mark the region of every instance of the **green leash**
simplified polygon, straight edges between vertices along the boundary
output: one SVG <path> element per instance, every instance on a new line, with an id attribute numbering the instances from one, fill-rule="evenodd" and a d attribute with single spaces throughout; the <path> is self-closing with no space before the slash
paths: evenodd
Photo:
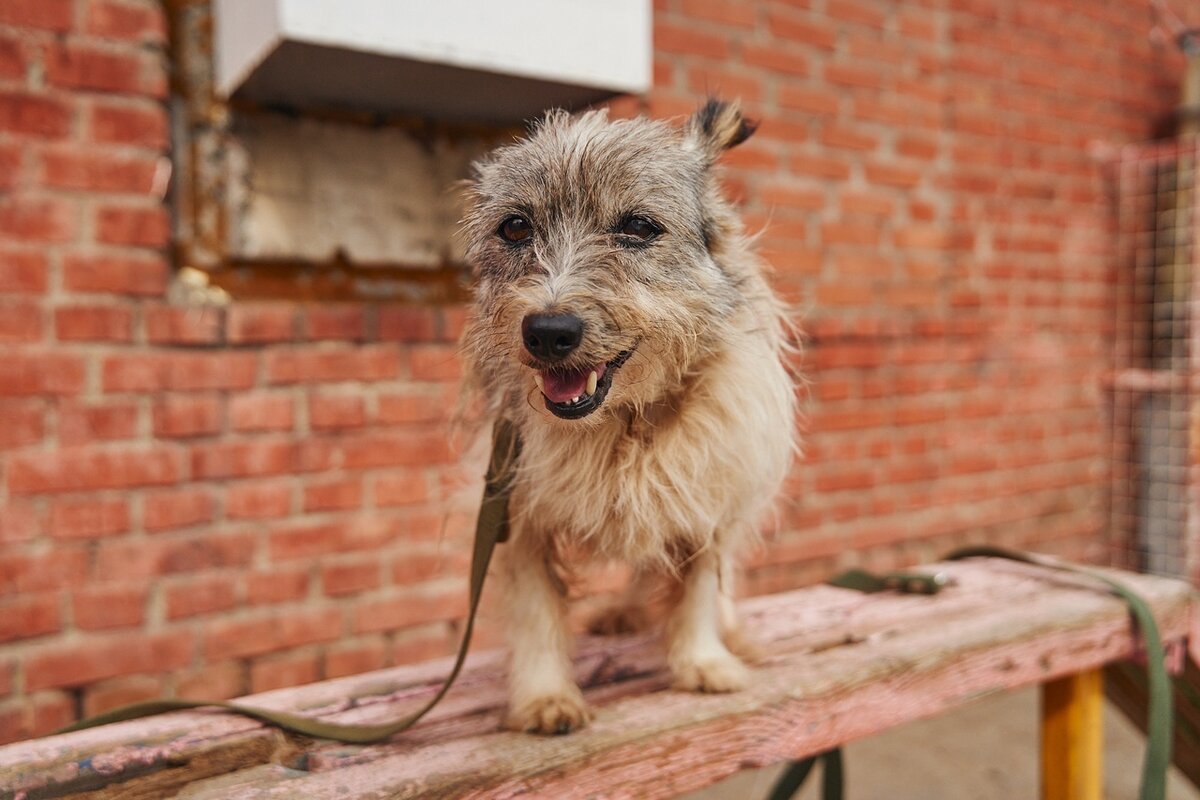
<path id="1" fill-rule="evenodd" d="M 1173 698 L 1159 631 L 1149 605 L 1137 594 L 1119 582 L 1098 571 L 1084 567 L 1064 564 L 1030 554 L 989 546 L 978 546 L 956 550 L 942 559 L 948 561 L 979 557 L 1001 558 L 1088 577 L 1098 581 L 1126 602 L 1142 634 L 1146 649 L 1149 704 L 1147 728 L 1147 745 L 1138 800 L 1166 800 L 1166 778 L 1171 759 L 1173 723 Z M 823 800 L 842 800 L 844 788 L 843 766 L 840 748 L 791 763 L 771 790 L 768 800 L 790 800 L 803 785 L 818 760 L 823 762 Z M 943 576 L 914 573 L 892 573 L 879 575 L 856 569 L 837 576 L 828 582 L 833 585 L 864 592 L 893 591 L 920 594 L 936 594 L 947 583 Z"/>
<path id="2" fill-rule="evenodd" d="M 484 582 L 496 544 L 505 541 L 508 535 L 508 506 L 513 468 L 520 449 L 520 441 L 509 421 L 501 420 L 496 423 L 493 433 L 493 446 L 476 530 L 471 568 L 469 610 L 463 635 L 453 668 L 435 696 L 416 712 L 393 723 L 370 725 L 343 725 L 281 711 L 253 707 L 234 702 L 175 699 L 154 700 L 126 705 L 83 719 L 55 732 L 65 733 L 117 722 L 150 716 L 169 711 L 207 707 L 218 707 L 268 723 L 290 732 L 347 743 L 364 744 L 382 741 L 411 727 L 441 701 L 459 675 L 468 651 Z"/>

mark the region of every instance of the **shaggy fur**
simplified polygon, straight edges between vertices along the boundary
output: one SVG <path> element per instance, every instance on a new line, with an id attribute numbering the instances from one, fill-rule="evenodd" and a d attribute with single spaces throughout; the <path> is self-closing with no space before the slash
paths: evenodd
<path id="1" fill-rule="evenodd" d="M 786 368 L 785 318 L 731 206 L 719 193 L 712 165 L 723 151 L 747 139 L 753 131 L 736 106 L 713 101 L 680 128 L 645 119 L 610 121 L 602 110 L 575 117 L 553 111 L 524 140 L 500 149 L 478 166 L 465 228 L 477 281 L 475 310 L 463 340 L 470 377 L 492 416 L 511 419 L 524 441 L 512 501 L 512 540 L 503 548 L 511 647 L 509 727 L 543 733 L 567 733 L 590 717 L 570 669 L 564 576 L 581 556 L 625 560 L 638 570 L 627 605 L 599 627 L 622 629 L 637 623 L 648 585 L 659 575 L 676 587 L 667 628 L 668 660 L 679 687 L 710 692 L 736 691 L 750 680 L 740 650 L 731 597 L 735 556 L 752 537 L 789 467 L 794 447 L 794 386 Z M 603 372 L 600 406 L 580 419 L 565 419 L 552 412 L 534 376 L 585 375 L 590 368 Z M 571 314 L 583 322 L 583 341 L 562 363 L 548 363 L 526 348 L 522 321 L 538 314 Z"/>

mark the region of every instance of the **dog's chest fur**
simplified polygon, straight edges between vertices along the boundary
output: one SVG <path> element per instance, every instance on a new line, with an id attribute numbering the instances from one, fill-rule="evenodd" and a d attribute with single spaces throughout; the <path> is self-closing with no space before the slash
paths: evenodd
<path id="1" fill-rule="evenodd" d="M 791 439 L 780 431 L 790 423 L 792 384 L 771 344 L 764 337 L 747 332 L 711 358 L 687 380 L 678 394 L 636 416 L 611 415 L 600 424 L 583 426 L 534 424 L 527 426 L 514 508 L 522 524 L 563 544 L 592 550 L 601 556 L 636 563 L 668 564 L 681 553 L 696 552 L 725 537 L 735 540 L 744 537 L 782 481 L 790 459 Z"/>

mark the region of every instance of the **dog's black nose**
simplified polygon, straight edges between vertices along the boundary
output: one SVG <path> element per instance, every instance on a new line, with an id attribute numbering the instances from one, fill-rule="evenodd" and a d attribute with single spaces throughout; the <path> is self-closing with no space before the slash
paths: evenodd
<path id="1" fill-rule="evenodd" d="M 522 323 L 522 334 L 524 345 L 531 354 L 544 361 L 555 361 L 563 359 L 578 347 L 583 337 L 583 321 L 572 314 L 534 314 L 525 317 Z"/>

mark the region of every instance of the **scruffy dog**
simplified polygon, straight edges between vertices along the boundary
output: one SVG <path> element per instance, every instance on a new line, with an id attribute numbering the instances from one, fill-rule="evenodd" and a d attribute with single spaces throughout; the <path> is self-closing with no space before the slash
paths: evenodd
<path id="1" fill-rule="evenodd" d="M 584 725 L 590 714 L 572 675 L 565 612 L 565 577 L 580 556 L 625 560 L 636 570 L 625 602 L 636 611 L 656 576 L 676 585 L 667 627 L 668 661 L 678 687 L 708 692 L 737 691 L 751 678 L 740 651 L 731 587 L 735 555 L 754 534 L 789 468 L 794 445 L 794 387 L 786 366 L 785 318 L 731 206 L 719 193 L 713 166 L 723 151 L 744 141 L 755 130 L 735 105 L 711 101 L 681 128 L 646 119 L 610 121 L 602 110 L 575 117 L 552 111 L 525 140 L 501 148 L 477 166 L 465 228 L 478 286 L 473 318 L 463 337 L 469 375 L 493 417 L 511 419 L 523 443 L 511 500 L 511 540 L 501 550 L 507 582 L 511 647 L 509 728 L 541 733 L 565 733 Z"/>

